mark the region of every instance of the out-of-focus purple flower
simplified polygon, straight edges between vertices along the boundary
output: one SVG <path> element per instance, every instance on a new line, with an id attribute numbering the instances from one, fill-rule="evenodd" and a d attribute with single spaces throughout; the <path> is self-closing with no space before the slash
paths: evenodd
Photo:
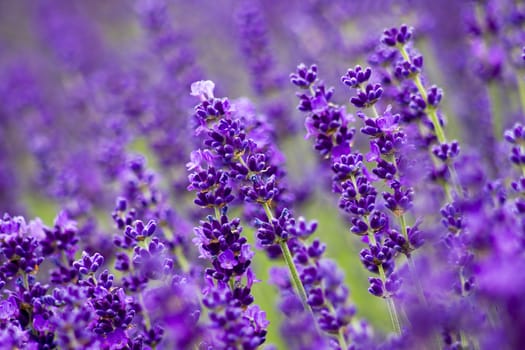
<path id="1" fill-rule="evenodd" d="M 510 159 L 512 163 L 521 168 L 525 170 L 525 128 L 521 123 L 516 123 L 512 129 L 506 131 L 504 135 L 506 141 L 512 144 Z"/>

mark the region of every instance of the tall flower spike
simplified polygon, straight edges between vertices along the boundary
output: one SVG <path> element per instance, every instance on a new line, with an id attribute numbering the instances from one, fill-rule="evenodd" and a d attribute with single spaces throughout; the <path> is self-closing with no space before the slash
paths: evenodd
<path id="1" fill-rule="evenodd" d="M 225 120 L 219 117 L 230 112 L 230 104 L 226 99 L 221 100 L 220 112 L 213 108 L 207 108 L 211 100 L 203 99 L 200 105 L 196 108 L 202 121 L 201 128 L 209 136 L 204 140 L 208 150 L 201 151 L 201 155 L 209 152 L 212 157 L 207 157 L 203 162 L 190 167 L 194 170 L 189 176 L 190 184 L 187 189 L 197 192 L 194 203 L 200 207 L 213 210 L 213 214 L 194 229 L 195 237 L 193 241 L 201 253 L 200 257 L 209 260 L 212 266 L 205 270 L 207 285 L 204 291 L 203 303 L 209 309 L 210 329 L 213 333 L 207 340 L 210 345 L 226 348 L 240 344 L 247 349 L 255 349 L 265 341 L 267 323 L 263 312 L 258 310 L 251 293 L 251 287 L 254 280 L 253 272 L 249 267 L 254 254 L 247 240 L 242 234 L 243 229 L 238 218 L 232 220 L 228 219 L 228 204 L 235 199 L 231 185 L 233 179 L 230 173 L 214 166 L 214 159 L 221 157 L 223 161 L 229 163 L 252 147 L 250 143 L 243 134 L 238 132 L 241 127 L 238 121 Z M 208 112 L 217 117 L 219 125 L 215 128 L 209 126 L 212 120 L 208 119 Z M 205 82 L 197 82 L 192 86 L 202 86 Z M 254 315 L 259 322 L 253 322 Z"/>
<path id="2" fill-rule="evenodd" d="M 471 299 L 470 292 L 472 285 L 471 264 L 473 253 L 473 247 L 463 235 L 469 236 L 468 230 L 465 230 L 465 220 L 464 215 L 474 207 L 479 208 L 479 204 L 474 204 L 476 193 L 480 189 L 474 189 L 471 194 L 466 192 L 467 188 L 462 188 L 463 184 L 470 184 L 466 176 L 460 184 L 456 168 L 468 166 L 468 162 L 456 162 L 459 152 L 459 145 L 457 141 L 448 142 L 445 136 L 443 125 L 438 113 L 438 108 L 442 98 L 442 92 L 436 87 L 425 88 L 421 75 L 423 59 L 410 46 L 410 42 L 398 42 L 394 45 L 401 58 L 393 62 L 394 70 L 398 73 L 396 77 L 400 82 L 400 86 L 409 96 L 410 100 L 408 104 L 410 111 L 418 117 L 414 119 L 418 124 L 418 131 L 423 135 L 425 125 L 429 126 L 430 135 L 422 146 L 430 153 L 433 166 L 430 178 L 441 185 L 448 201 L 442 210 L 443 222 L 448 230 L 439 237 L 443 241 L 443 245 L 438 247 L 438 251 L 452 261 L 447 268 L 450 274 L 449 279 L 443 288 L 445 293 L 456 294 L 451 298 L 459 302 Z M 449 325 L 445 322 L 437 322 L 434 328 L 443 327 L 451 339 L 461 339 L 464 343 L 470 336 L 470 329 L 463 324 Z M 445 312 L 452 314 L 460 312 L 449 305 Z M 432 304 L 425 303 L 426 307 L 432 307 Z M 383 43 L 392 46 L 387 41 Z"/>
<path id="3" fill-rule="evenodd" d="M 375 177 L 370 175 L 365 167 L 365 157 L 357 152 L 346 154 L 331 154 L 331 160 L 333 175 L 333 191 L 340 194 L 339 207 L 351 216 L 352 225 L 350 231 L 357 235 L 367 237 L 368 248 L 362 250 L 360 255 L 363 265 L 370 271 L 380 276 L 370 278 L 369 292 L 387 300 L 394 330 L 399 334 L 401 333 L 400 324 L 393 298 L 397 294 L 401 284 L 399 276 L 395 273 L 395 258 L 398 253 L 403 253 L 410 259 L 412 251 L 423 244 L 417 226 L 407 227 L 405 212 L 412 207 L 413 189 L 401 184 L 401 169 L 399 165 L 402 147 L 407 143 L 406 136 L 400 126 L 400 116 L 391 112 L 390 106 L 384 113 L 380 114 L 375 106 L 383 91 L 379 84 L 368 83 L 372 74 L 372 69 L 357 66 L 341 78 L 342 83 L 355 89 L 357 96 L 350 99 L 357 108 L 371 108 L 374 116 L 369 118 L 362 110 L 357 113 L 364 122 L 361 132 L 370 138 L 371 151 L 366 157 L 366 161 L 377 164 L 372 170 Z M 383 192 L 382 196 L 385 201 L 384 207 L 380 206 L 374 182 L 381 178 L 393 192 Z M 316 114 L 329 114 L 340 107 L 332 103 L 325 105 L 323 110 L 309 111 L 307 118 L 315 118 Z M 383 212 L 384 208 L 388 209 L 394 217 L 399 219 L 400 233 L 395 230 L 387 212 Z M 300 95 L 302 106 L 309 105 L 307 101 L 315 98 L 312 92 L 312 96 Z M 324 129 L 317 128 L 314 132 L 308 129 L 308 132 L 317 136 L 317 140 L 323 137 Z M 382 92 L 371 97 L 367 90 Z M 316 83 L 311 85 L 311 91 L 315 91 Z M 337 132 L 333 128 L 330 133 Z"/>
<path id="4" fill-rule="evenodd" d="M 432 133 L 436 136 L 438 144 L 446 147 L 447 141 L 437 107 L 442 98 L 442 94 L 439 88 L 433 86 L 428 89 L 424 87 L 421 77 L 421 72 L 423 65 L 423 59 L 421 55 L 415 54 L 411 51 L 407 49 L 412 37 L 412 29 L 403 24 L 400 28 L 393 28 L 385 30 L 384 34 L 381 40 L 386 46 L 395 47 L 397 51 L 401 54 L 402 59 L 395 63 L 395 69 L 398 79 L 411 81 L 417 90 L 417 94 L 411 94 L 412 103 L 411 106 L 425 115 L 427 115 L 432 125 Z M 462 191 L 453 161 L 443 161 L 439 156 L 438 158 L 442 163 L 442 172 L 437 168 L 434 172 L 438 177 L 441 172 L 449 173 L 450 180 L 445 179 L 442 183 L 445 192 L 449 200 L 453 200 L 453 195 L 462 196 L 464 192 Z M 456 150 L 455 154 L 459 153 L 459 146 L 455 140 Z M 450 182 L 452 189 L 447 185 Z"/>
<path id="5" fill-rule="evenodd" d="M 299 296 L 305 310 L 310 310 L 317 319 L 317 325 L 321 330 L 337 335 L 339 344 L 344 348 L 347 340 L 346 330 L 351 316 L 340 310 L 345 310 L 348 292 L 343 286 L 341 292 L 345 296 L 340 300 L 333 300 L 322 296 L 329 291 L 318 287 L 325 280 L 322 275 L 312 281 L 312 274 L 317 274 L 323 250 L 315 248 L 309 249 L 303 240 L 315 231 L 316 224 L 308 224 L 302 219 L 296 220 L 289 209 L 285 207 L 286 199 L 283 195 L 287 189 L 283 185 L 285 180 L 284 173 L 280 168 L 267 145 L 251 137 L 251 123 L 243 123 L 244 116 L 239 113 L 227 112 L 218 119 L 207 125 L 208 131 L 203 143 L 213 155 L 213 164 L 229 175 L 231 187 L 237 188 L 240 196 L 248 205 L 253 204 L 258 244 L 267 250 L 271 257 L 282 255 L 290 272 L 290 284 Z M 315 73 L 315 68 L 305 68 L 304 72 L 300 72 L 297 78 L 298 83 L 305 86 Z M 320 99 L 327 95 L 325 91 L 319 90 Z M 337 319 L 339 311 L 347 316 Z M 226 256 L 222 259 L 230 264 L 230 259 Z M 282 292 L 289 293 L 290 289 Z M 202 109 L 198 105 L 195 109 Z"/>

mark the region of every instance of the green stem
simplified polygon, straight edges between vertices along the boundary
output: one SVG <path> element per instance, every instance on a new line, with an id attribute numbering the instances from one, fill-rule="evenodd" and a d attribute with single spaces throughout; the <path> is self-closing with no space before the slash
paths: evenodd
<path id="1" fill-rule="evenodd" d="M 469 343 L 467 338 L 464 333 L 460 331 L 459 334 L 460 341 L 461 345 L 461 349 L 468 349 L 469 347 Z"/>
<path id="2" fill-rule="evenodd" d="M 402 215 L 399 215 L 399 220 L 403 237 L 404 237 L 407 242 L 408 244 L 409 242 L 407 227 L 406 220 L 403 213 Z"/>
<path id="3" fill-rule="evenodd" d="M 428 106 L 428 97 L 425 89 L 422 83 L 419 73 L 412 78 L 427 106 L 425 110 L 429 117 L 432 123 L 438 140 L 442 144 L 447 142 L 444 131 L 441 125 L 438 117 L 436 108 Z M 404 47 L 403 50 L 404 52 Z"/>
<path id="4" fill-rule="evenodd" d="M 396 334 L 401 335 L 401 328 L 396 308 L 394 301 L 390 295 L 385 297 L 393 329 Z M 378 265 L 379 274 L 384 286 L 386 282 L 386 274 L 382 265 Z M 376 245 L 377 243 L 373 232 L 369 230 L 368 235 L 369 240 L 372 245 Z M 368 225 L 368 220 L 365 220 L 367 223 Z"/>
<path id="5" fill-rule="evenodd" d="M 274 218 L 273 214 L 270 207 L 268 203 L 264 203 L 263 206 L 264 209 L 266 214 L 269 221 L 272 221 Z"/>
<path id="6" fill-rule="evenodd" d="M 390 296 L 385 297 L 387 304 L 393 328 L 396 334 L 401 335 L 401 328 L 396 308 L 393 298 Z M 386 275 L 384 271 L 384 269 L 382 265 L 378 266 L 380 276 L 383 282 L 384 285 L 386 280 Z"/>
<path id="7" fill-rule="evenodd" d="M 415 74 L 412 78 L 420 94 L 424 100 L 427 104 L 426 111 L 430 118 L 435 130 L 437 138 L 440 143 L 446 143 L 446 140 L 444 132 L 439 122 L 436 109 L 428 106 L 428 98 L 427 93 L 422 83 L 421 78 L 419 74 Z M 406 50 L 404 46 L 400 45 L 398 49 L 401 54 L 406 61 L 412 63 L 411 59 Z"/>
<path id="8" fill-rule="evenodd" d="M 298 271 L 294 263 L 289 247 L 285 241 L 281 241 L 279 244 L 283 253 L 284 258 L 287 266 L 290 271 L 292 279 L 293 284 L 305 307 L 305 308 L 310 309 L 307 300 L 307 295 L 303 285 L 300 279 Z"/>
<path id="9" fill-rule="evenodd" d="M 26 290 L 27 291 L 29 292 L 29 282 L 28 275 L 29 274 L 25 273 L 23 275 L 23 283 Z"/>
<path id="10" fill-rule="evenodd" d="M 186 273 L 190 271 L 190 266 L 181 248 L 179 246 L 176 250 L 175 257 L 176 255 L 177 260 L 182 271 Z"/>
<path id="11" fill-rule="evenodd" d="M 431 107 L 432 108 L 427 108 L 428 113 L 435 130 L 436 131 L 436 135 L 438 140 L 441 144 L 446 143 L 446 138 L 444 132 L 437 115 L 437 111 L 435 108 Z M 417 76 L 416 80 L 420 81 L 418 76 Z"/>
<path id="12" fill-rule="evenodd" d="M 395 304 L 393 298 L 389 295 L 385 297 L 385 298 L 393 328 L 397 335 L 401 335 L 401 328 Z M 383 267 L 381 263 L 378 267 L 380 277 L 384 286 L 386 282 L 386 275 Z M 370 243 L 371 244 L 376 246 L 377 242 L 373 232 L 370 230 L 367 232 Z M 408 236 L 406 227 L 406 223 L 403 215 L 401 215 L 402 219 L 402 230 L 408 243 Z M 364 220 L 368 227 L 370 227 L 370 223 L 365 215 Z M 353 185 L 357 189 L 354 177 L 352 175 L 351 180 Z M 394 157 L 394 162 L 396 162 L 395 155 Z M 374 107 L 375 115 L 377 113 Z"/>
<path id="13" fill-rule="evenodd" d="M 340 346 L 342 350 L 346 350 L 348 349 L 348 345 L 345 338 L 343 328 L 342 326 L 339 330 L 338 334 L 338 338 L 339 346 Z"/>
<path id="14" fill-rule="evenodd" d="M 372 105 L 371 108 L 373 112 L 375 118 L 379 118 L 379 114 L 376 107 L 374 106 L 376 105 Z"/>
<path id="15" fill-rule="evenodd" d="M 306 310 L 309 310 L 313 313 L 307 301 L 307 294 L 305 289 L 299 276 L 299 274 L 294 262 L 291 252 L 286 242 L 281 240 L 279 244 L 282 251 L 285 262 L 290 272 L 293 286 L 296 291 L 301 299 L 302 303 Z M 274 216 L 268 203 L 264 203 L 263 206 L 269 221 L 273 220 Z"/>

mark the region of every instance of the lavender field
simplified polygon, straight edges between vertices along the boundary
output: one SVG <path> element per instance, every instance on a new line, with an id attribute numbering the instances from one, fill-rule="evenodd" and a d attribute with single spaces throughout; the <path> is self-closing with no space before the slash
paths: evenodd
<path id="1" fill-rule="evenodd" d="M 0 349 L 97 349 L 254 350 L 525 349 L 525 2 L 506 0 L 427 1 L 423 0 L 216 0 L 0 0 Z"/>

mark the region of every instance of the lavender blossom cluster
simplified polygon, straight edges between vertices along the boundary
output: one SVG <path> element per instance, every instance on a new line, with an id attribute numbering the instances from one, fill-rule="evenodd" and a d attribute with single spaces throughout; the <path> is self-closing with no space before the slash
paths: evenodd
<path id="1" fill-rule="evenodd" d="M 27 0 L 0 3 L 0 349 L 254 350 L 259 349 L 323 350 L 445 349 L 449 350 L 522 349 L 525 343 L 525 104 L 525 3 L 509 0 L 446 1 L 435 3 L 422 0 L 235 1 L 117 0 L 113 1 Z"/>

